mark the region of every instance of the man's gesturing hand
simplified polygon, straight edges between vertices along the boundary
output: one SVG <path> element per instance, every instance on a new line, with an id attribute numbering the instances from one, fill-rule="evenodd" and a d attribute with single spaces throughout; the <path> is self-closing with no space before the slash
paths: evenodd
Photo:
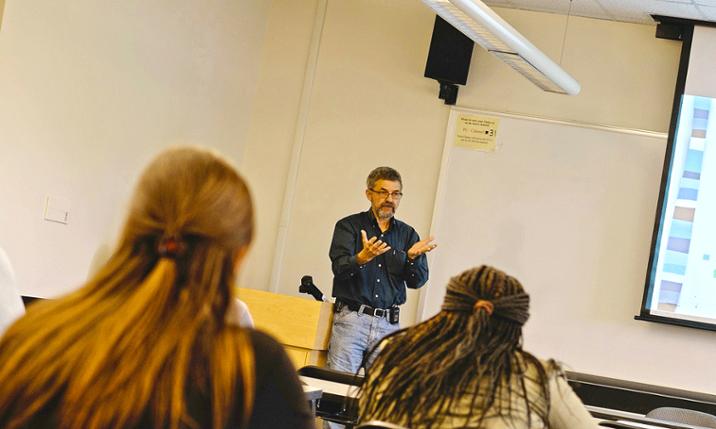
<path id="1" fill-rule="evenodd" d="M 409 249 L 407 253 L 409 259 L 413 260 L 420 255 L 428 252 L 432 250 L 437 247 L 437 244 L 433 243 L 434 237 L 430 236 L 425 239 L 421 240 L 417 242 Z"/>
<path id="2" fill-rule="evenodd" d="M 368 239 L 365 231 L 361 229 L 361 236 L 363 245 L 363 249 L 356 255 L 357 264 L 361 265 L 365 264 L 374 258 L 390 250 L 391 248 L 388 244 L 376 238 L 375 236 Z"/>

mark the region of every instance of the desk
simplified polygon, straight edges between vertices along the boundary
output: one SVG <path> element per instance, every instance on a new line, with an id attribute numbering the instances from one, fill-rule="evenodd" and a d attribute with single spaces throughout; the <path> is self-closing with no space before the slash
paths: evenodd
<path id="1" fill-rule="evenodd" d="M 618 410 L 607 406 L 586 405 L 587 409 L 600 426 L 624 429 L 704 429 L 692 425 L 668 422 L 661 420 L 646 418 L 644 414 L 633 410 L 633 402 L 643 403 L 645 407 L 652 409 L 662 405 L 665 400 L 679 400 L 686 401 L 690 398 L 668 396 L 664 393 L 674 393 L 673 389 L 666 392 L 664 388 L 656 386 L 639 385 L 640 390 L 635 391 L 633 382 L 629 385 L 619 380 L 605 379 L 611 383 L 600 383 L 599 387 L 609 393 L 623 391 L 620 397 L 623 401 Z M 337 421 L 354 425 L 357 415 L 356 402 L 359 386 L 363 381 L 363 376 L 322 368 L 307 366 L 299 370 L 299 377 L 304 383 L 321 389 L 324 393 L 316 409 L 318 416 L 331 421 Z M 590 393 L 586 388 L 595 385 L 595 379 L 586 384 L 583 376 L 579 380 L 571 379 L 569 384 L 576 383 L 578 388 L 577 392 Z M 641 395 L 637 398 L 646 397 L 651 400 L 630 401 L 633 397 L 627 394 Z M 689 403 L 700 404 L 705 407 L 711 403 L 700 401 Z M 599 399 L 608 395 L 598 395 Z M 701 397 L 690 400 L 704 399 Z"/>
<path id="2" fill-rule="evenodd" d="M 316 301 L 305 298 L 267 292 L 253 289 L 239 288 L 238 297 L 246 303 L 252 315 L 257 329 L 263 330 L 272 335 L 283 345 L 293 364 L 298 368 L 308 365 L 325 365 L 333 314 L 333 305 L 329 303 Z"/>
<path id="3" fill-rule="evenodd" d="M 599 414 L 599 410 L 608 410 L 606 418 L 617 420 L 621 416 L 614 416 L 612 411 L 617 410 L 627 413 L 625 419 L 629 421 L 629 416 L 643 416 L 652 410 L 661 407 L 672 407 L 688 409 L 716 415 L 716 395 L 678 389 L 581 373 L 567 371 L 566 375 L 570 385 L 583 402 L 594 413 Z"/>
<path id="4" fill-rule="evenodd" d="M 670 422 L 656 421 L 660 424 L 650 424 L 638 422 L 622 420 L 616 421 L 600 421 L 600 426 L 618 429 L 705 429 L 701 426 L 697 426 L 674 423 Z M 652 418 L 647 420 L 653 420 Z"/>
<path id="5" fill-rule="evenodd" d="M 322 396 L 315 404 L 315 415 L 325 420 L 351 426 L 355 424 L 356 415 L 355 399 L 358 392 L 358 386 L 351 385 L 307 376 L 299 375 L 301 382 L 308 386 L 322 390 Z"/>
<path id="6" fill-rule="evenodd" d="M 600 420 L 600 426 L 623 429 L 703 429 L 703 427 L 680 423 L 670 422 L 656 419 L 648 418 L 643 415 L 635 413 L 593 406 L 585 406 L 591 414 L 599 419 L 607 419 L 605 420 Z"/>
<path id="7" fill-rule="evenodd" d="M 344 397 L 355 398 L 357 395 L 358 387 L 336 382 L 304 376 L 299 376 L 299 378 L 305 385 L 312 386 L 319 389 L 324 393 Z"/>

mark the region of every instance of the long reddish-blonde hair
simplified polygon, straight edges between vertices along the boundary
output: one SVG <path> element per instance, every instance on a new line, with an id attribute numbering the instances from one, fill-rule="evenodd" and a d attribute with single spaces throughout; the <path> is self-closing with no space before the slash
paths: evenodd
<path id="1" fill-rule="evenodd" d="M 132 427 L 149 420 L 155 428 L 199 427 L 188 412 L 186 392 L 194 390 L 209 401 L 213 429 L 223 428 L 227 421 L 245 421 L 251 410 L 254 389 L 253 350 L 245 331 L 226 324 L 226 314 L 234 294 L 235 263 L 250 243 L 253 235 L 253 210 L 248 187 L 233 167 L 213 153 L 193 148 L 176 148 L 161 153 L 146 169 L 137 186 L 118 247 L 106 265 L 80 289 L 60 299 L 33 304 L 25 316 L 10 327 L 0 341 L 0 427 L 11 429 L 30 425 L 40 414 L 52 413 L 53 424 L 61 429 Z M 168 238 L 180 248 L 168 257 L 157 249 Z M 238 409 L 239 416 L 229 414 Z"/>

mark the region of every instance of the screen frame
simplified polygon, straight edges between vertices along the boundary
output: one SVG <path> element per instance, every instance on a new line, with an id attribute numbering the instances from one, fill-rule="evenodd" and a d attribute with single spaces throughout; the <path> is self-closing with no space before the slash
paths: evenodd
<path id="1" fill-rule="evenodd" d="M 650 305 L 654 289 L 652 282 L 655 276 L 656 264 L 656 258 L 662 238 L 662 226 L 664 222 L 667 200 L 666 198 L 674 153 L 676 136 L 685 89 L 694 29 L 696 25 L 716 27 L 716 23 L 675 18 L 653 15 L 653 19 L 661 24 L 681 26 L 680 38 L 682 45 L 672 107 L 672 111 L 658 200 L 654 221 L 649 259 L 645 279 L 645 283 L 641 306 L 639 314 L 634 316 L 634 320 L 653 322 L 706 330 L 716 331 L 716 323 L 712 324 L 708 323 L 656 315 L 651 313 Z"/>

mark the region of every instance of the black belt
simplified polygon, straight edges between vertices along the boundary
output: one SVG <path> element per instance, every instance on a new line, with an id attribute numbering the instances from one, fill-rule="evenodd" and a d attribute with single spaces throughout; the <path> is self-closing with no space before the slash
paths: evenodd
<path id="1" fill-rule="evenodd" d="M 391 308 L 384 309 L 382 308 L 376 308 L 365 305 L 352 303 L 343 301 L 337 301 L 337 304 L 342 307 L 346 307 L 350 310 L 369 315 L 376 317 L 382 317 L 389 318 Z"/>

